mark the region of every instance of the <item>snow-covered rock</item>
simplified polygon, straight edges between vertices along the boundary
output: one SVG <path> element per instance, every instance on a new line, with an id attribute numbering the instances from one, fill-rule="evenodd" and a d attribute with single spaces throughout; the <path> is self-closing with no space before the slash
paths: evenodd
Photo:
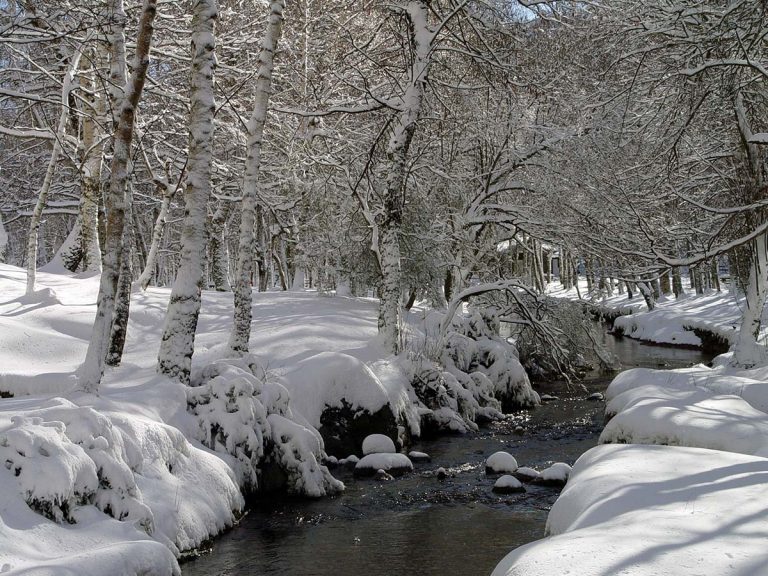
<path id="1" fill-rule="evenodd" d="M 513 474 L 518 468 L 518 464 L 516 458 L 507 452 L 499 451 L 489 456 L 487 460 L 486 459 L 485 468 L 486 474 Z"/>
<path id="2" fill-rule="evenodd" d="M 419 463 L 427 463 L 431 461 L 431 457 L 427 454 L 423 452 L 417 451 L 409 451 L 408 456 L 412 462 Z"/>
<path id="3" fill-rule="evenodd" d="M 382 454 L 370 454 L 363 457 L 355 466 L 355 476 L 370 476 L 376 474 L 377 470 L 382 470 L 396 476 L 413 470 L 413 464 L 406 455 L 397 453 L 386 453 Z"/>
<path id="4" fill-rule="evenodd" d="M 538 479 L 541 474 L 536 470 L 532 468 L 528 467 L 519 467 L 513 474 L 515 477 L 523 482 L 532 482 Z"/>
<path id="5" fill-rule="evenodd" d="M 362 451 L 364 455 L 367 455 L 377 453 L 396 453 L 396 448 L 394 443 L 391 438 L 382 434 L 372 434 L 365 438 L 362 444 Z"/>
<path id="6" fill-rule="evenodd" d="M 493 491 L 498 493 L 505 494 L 525 492 L 525 489 L 520 481 L 514 475 L 504 475 L 497 479 L 493 487 Z"/>
<path id="7" fill-rule="evenodd" d="M 559 462 L 553 464 L 541 472 L 536 482 L 546 485 L 559 486 L 565 485 L 568 481 L 571 471 L 571 466 L 566 463 L 560 462 Z"/>
<path id="8" fill-rule="evenodd" d="M 363 440 L 372 433 L 378 433 L 398 438 L 398 426 L 406 420 L 407 401 L 398 393 L 393 393 L 394 398 L 390 398 L 390 392 L 368 365 L 353 356 L 334 352 L 321 352 L 298 362 L 295 368 L 285 375 L 285 384 L 290 393 L 294 409 L 304 416 L 310 425 L 318 429 L 322 436 L 328 453 L 338 456 L 361 451 Z"/>

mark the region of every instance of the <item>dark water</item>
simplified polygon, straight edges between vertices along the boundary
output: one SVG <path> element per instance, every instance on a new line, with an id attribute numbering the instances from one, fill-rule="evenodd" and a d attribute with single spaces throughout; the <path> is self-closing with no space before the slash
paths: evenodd
<path id="1" fill-rule="evenodd" d="M 496 450 L 509 450 L 521 465 L 541 469 L 558 460 L 572 463 L 584 452 L 596 444 L 602 425 L 603 403 L 585 400 L 591 392 L 604 390 L 611 377 L 595 377 L 585 382 L 586 389 L 569 389 L 562 382 L 543 385 L 538 390 L 561 398 L 529 412 L 522 412 L 471 435 L 444 437 L 413 446 L 431 455 L 432 463 L 416 465 L 415 473 L 389 482 L 353 479 L 349 471 L 336 469 L 335 475 L 345 482 L 347 489 L 341 496 L 314 501 L 277 499 L 259 502 L 235 529 L 215 540 L 211 551 L 182 565 L 184 575 L 391 576 L 401 574 L 456 576 L 488 575 L 503 556 L 516 547 L 542 537 L 547 513 L 558 494 L 558 489 L 528 485 L 526 494 L 503 496 L 492 493 L 494 479 L 484 476 L 483 461 Z M 637 366 L 673 368 L 709 361 L 709 357 L 699 351 L 651 346 L 629 339 L 606 336 L 606 343 L 625 368 Z M 440 481 L 433 472 L 442 465 L 451 475 Z"/>

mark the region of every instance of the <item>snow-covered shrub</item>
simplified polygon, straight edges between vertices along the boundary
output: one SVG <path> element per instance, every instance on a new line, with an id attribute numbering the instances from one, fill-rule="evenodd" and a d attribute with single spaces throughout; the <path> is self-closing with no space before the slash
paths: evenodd
<path id="1" fill-rule="evenodd" d="M 540 379 L 564 376 L 578 378 L 583 376 L 585 372 L 594 366 L 609 368 L 615 368 L 616 362 L 600 343 L 601 339 L 597 324 L 591 317 L 589 309 L 579 303 L 564 299 L 539 297 L 535 303 L 530 296 L 520 296 L 521 301 L 536 320 L 509 325 L 513 327 L 511 336 L 514 338 L 521 362 L 531 377 Z"/>
<path id="2" fill-rule="evenodd" d="M 499 321 L 496 312 L 491 309 L 477 309 L 468 316 L 456 319 L 446 338 L 441 360 L 447 371 L 459 379 L 461 384 L 469 391 L 480 407 L 486 408 L 483 414 L 486 418 L 497 417 L 502 409 L 507 412 L 517 409 L 530 407 L 539 404 L 538 394 L 532 390 L 528 376 L 518 358 L 516 347 L 499 336 Z M 472 381 L 467 380 L 464 375 L 468 375 Z"/>
<path id="3" fill-rule="evenodd" d="M 477 429 L 474 418 L 478 405 L 472 396 L 458 381 L 452 374 L 445 372 L 435 363 L 422 358 L 411 363 L 411 383 L 418 400 L 426 407 L 422 414 L 422 433 L 427 434 L 442 431 L 446 431 L 462 433 Z"/>
<path id="4" fill-rule="evenodd" d="M 52 520 L 74 522 L 72 511 L 75 505 L 91 504 L 118 520 L 129 521 L 151 534 L 153 526 L 153 515 L 143 500 L 130 464 L 139 465 L 137 459 L 131 458 L 119 430 L 114 428 L 109 418 L 92 408 L 77 406 L 67 400 L 58 398 L 48 401 L 44 407 L 25 416 L 12 417 L 12 426 L 0 434 L 0 457 L 7 467 L 16 477 L 25 500 L 31 507 Z"/>
<path id="5" fill-rule="evenodd" d="M 0 433 L 0 456 L 6 468 L 16 477 L 19 489 L 28 505 L 43 515 L 57 522 L 75 522 L 71 514 L 75 505 L 88 503 L 92 500 L 98 487 L 96 465 L 87 455 L 82 447 L 72 442 L 65 434 L 65 425 L 61 422 L 45 422 L 42 418 L 14 416 L 11 427 Z"/>
<path id="6" fill-rule="evenodd" d="M 197 416 L 201 442 L 213 450 L 228 453 L 236 458 L 238 465 L 237 471 L 241 484 L 248 489 L 256 489 L 258 485 L 257 474 L 258 465 L 264 454 L 264 436 L 269 434 L 269 427 L 266 410 L 257 395 L 261 391 L 262 385 L 253 374 L 238 366 L 217 362 L 203 372 L 203 380 L 209 379 L 203 385 L 188 389 L 188 406 L 190 411 Z"/>
<path id="7" fill-rule="evenodd" d="M 260 487 L 259 479 L 267 473 L 271 487 L 277 483 L 288 492 L 315 497 L 343 490 L 343 484 L 333 478 L 324 465 L 320 464 L 326 457 L 320 434 L 300 417 L 293 414 L 287 389 L 278 382 L 265 382 L 260 379 L 265 373 L 255 356 L 247 355 L 243 357 L 217 361 L 205 367 L 198 378 L 199 386 L 189 388 L 187 394 L 189 411 L 197 417 L 199 440 L 211 449 L 234 456 L 237 464 L 236 470 L 240 484 L 247 490 L 252 491 Z"/>
<path id="8" fill-rule="evenodd" d="M 276 462 L 286 476 L 286 488 L 289 493 L 315 497 L 319 497 L 343 491 L 344 485 L 333 477 L 325 466 L 320 464 L 325 456 L 320 438 L 311 430 L 278 414 L 271 414 L 268 418 L 271 429 L 271 449 L 269 460 Z"/>

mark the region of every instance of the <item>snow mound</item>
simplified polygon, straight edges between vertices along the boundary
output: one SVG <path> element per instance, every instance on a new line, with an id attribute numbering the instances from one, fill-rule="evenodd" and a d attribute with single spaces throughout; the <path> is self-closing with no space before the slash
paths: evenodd
<path id="1" fill-rule="evenodd" d="M 658 370 L 643 368 L 637 368 L 625 371 L 616 376 L 606 391 L 606 398 L 609 402 L 618 395 L 630 389 L 651 384 L 679 390 L 691 390 L 698 387 L 707 389 L 714 393 L 740 396 L 754 408 L 768 413 L 768 384 L 761 374 L 755 373 L 756 378 L 749 375 L 754 371 L 730 372 L 726 366 L 710 368 L 701 364 L 693 367 L 673 370 Z M 610 403 L 606 412 L 611 410 Z"/>
<path id="2" fill-rule="evenodd" d="M 13 416 L 11 427 L 0 432 L 0 458 L 16 480 L 17 488 L 30 507 L 56 522 L 75 522 L 72 513 L 76 505 L 86 504 L 92 500 L 98 487 L 97 467 L 82 447 L 72 442 L 65 434 L 66 426 L 59 421 L 44 421 L 39 417 Z"/>
<path id="3" fill-rule="evenodd" d="M 380 434 L 373 434 L 366 437 L 362 445 L 363 454 L 366 455 L 377 453 L 396 453 L 396 448 L 394 442 L 387 436 Z"/>
<path id="4" fill-rule="evenodd" d="M 755 409 L 738 396 L 716 395 L 702 387 L 689 390 L 669 389 L 654 384 L 630 389 L 614 397 L 609 404 L 609 409 L 616 414 L 607 424 L 600 437 L 600 443 L 628 443 L 677 445 L 724 450 L 746 454 L 768 454 L 768 414 Z"/>
<path id="5" fill-rule="evenodd" d="M 397 453 L 393 454 L 389 453 L 383 454 L 370 454 L 365 456 L 356 463 L 355 470 L 355 474 L 362 476 L 372 475 L 381 470 L 396 475 L 411 471 L 413 470 L 413 464 L 406 455 Z"/>
<path id="6" fill-rule="evenodd" d="M 504 451 L 500 451 L 493 454 L 486 460 L 485 468 L 487 474 L 513 474 L 518 468 L 518 464 L 514 456 Z"/>
<path id="7" fill-rule="evenodd" d="M 696 448 L 635 445 L 605 445 L 592 449 L 580 457 L 574 466 L 570 480 L 551 510 L 547 524 L 548 538 L 517 548 L 500 562 L 491 576 L 546 576 L 557 574 L 648 576 L 667 574 L 690 576 L 697 574 L 728 574 L 751 575 L 763 574 L 768 561 L 765 539 L 768 534 L 768 506 L 764 497 L 765 479 L 768 475 L 768 459 Z"/>
<path id="8" fill-rule="evenodd" d="M 539 483 L 554 485 L 564 485 L 568 480 L 572 470 L 571 466 L 562 462 L 556 462 L 541 472 L 538 479 Z"/>
<path id="9" fill-rule="evenodd" d="M 520 480 L 511 475 L 503 475 L 495 481 L 493 488 L 493 492 L 506 493 L 524 492 L 525 490 Z"/>
<path id="10" fill-rule="evenodd" d="M 291 394 L 294 409 L 301 413 L 313 427 L 321 428 L 321 415 L 326 407 L 341 407 L 345 404 L 356 410 L 364 410 L 374 414 L 389 403 L 387 391 L 371 369 L 362 361 L 347 354 L 335 352 L 323 352 L 297 362 L 295 369 L 285 375 L 286 387 Z"/>

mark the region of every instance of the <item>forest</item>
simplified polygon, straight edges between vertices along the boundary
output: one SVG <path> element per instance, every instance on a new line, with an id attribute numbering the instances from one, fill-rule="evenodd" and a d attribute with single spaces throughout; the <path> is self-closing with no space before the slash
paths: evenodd
<path id="1" fill-rule="evenodd" d="M 0 0 L 0 462 L 0 572 L 32 574 L 327 574 L 301 560 L 299 545 L 275 551 L 295 563 L 235 571 L 184 559 L 209 547 L 211 539 L 241 522 L 253 539 L 277 516 L 331 518 L 365 547 L 378 538 L 345 518 L 339 506 L 362 506 L 360 492 L 376 484 L 369 517 L 424 497 L 437 517 L 418 541 L 436 556 L 431 570 L 409 559 L 376 562 L 328 537 L 337 554 L 351 557 L 348 573 L 543 575 L 581 565 L 578 575 L 765 574 L 768 510 L 756 495 L 768 469 L 768 328 L 763 319 L 768 290 L 768 3 L 757 0 Z M 467 565 L 440 565 L 439 524 L 465 521 L 445 514 L 444 497 L 452 514 L 468 514 L 465 504 L 482 505 L 488 532 Z M 514 515 L 536 510 L 541 518 L 533 535 L 494 540 L 524 522 Z M 674 515 L 693 501 L 708 517 Z M 464 443 L 461 454 L 444 444 L 456 436 Z"/>

